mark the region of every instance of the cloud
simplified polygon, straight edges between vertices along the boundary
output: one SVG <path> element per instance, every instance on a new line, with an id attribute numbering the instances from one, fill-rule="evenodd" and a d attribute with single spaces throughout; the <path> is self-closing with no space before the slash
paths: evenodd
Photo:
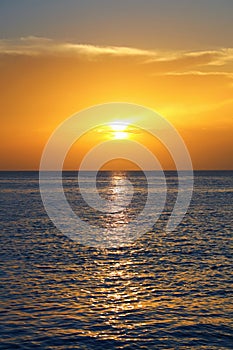
<path id="1" fill-rule="evenodd" d="M 137 56 L 146 57 L 151 56 L 156 57 L 157 53 L 154 51 L 145 50 L 136 48 L 125 47 L 111 46 L 102 46 L 83 44 L 79 44 L 67 42 L 58 42 L 48 38 L 30 36 L 28 37 L 23 37 L 18 40 L 0 40 L 0 53 L 4 54 L 31 55 L 31 56 L 48 54 L 51 55 L 83 55 L 93 57 L 105 55 L 114 56 Z"/>
<path id="2" fill-rule="evenodd" d="M 232 73 L 233 63 L 233 49 L 219 49 L 219 50 L 191 52 L 179 51 L 175 51 L 165 54 L 161 53 L 160 57 L 153 58 L 149 58 L 145 61 L 150 67 L 153 73 L 152 74 L 176 75 L 182 76 L 183 75 L 228 75 Z"/>
<path id="3" fill-rule="evenodd" d="M 159 75 L 174 76 L 192 76 L 209 77 L 213 76 L 220 77 L 226 77 L 232 79 L 233 79 L 233 72 L 223 71 L 187 71 L 183 72 L 166 72 Z M 160 74 L 156 74 L 157 76 Z"/>
<path id="4" fill-rule="evenodd" d="M 113 46 L 103 46 L 66 42 L 59 42 L 49 38 L 30 36 L 26 37 L 22 37 L 16 40 L 4 39 L 0 40 L 0 55 L 6 55 L 41 56 L 51 56 L 76 57 L 91 61 L 105 59 L 112 57 L 130 58 L 133 62 L 144 65 L 147 69 L 150 75 L 164 75 L 183 76 L 187 75 L 200 76 L 214 75 L 225 76 L 232 78 L 233 56 L 233 48 L 224 48 L 212 50 L 192 51 L 181 51 L 177 50 L 167 51 L 139 49 L 141 48 Z"/>

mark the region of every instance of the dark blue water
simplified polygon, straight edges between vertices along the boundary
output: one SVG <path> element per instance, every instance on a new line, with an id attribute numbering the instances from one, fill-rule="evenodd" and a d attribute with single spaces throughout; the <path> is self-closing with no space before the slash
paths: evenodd
<path id="1" fill-rule="evenodd" d="M 98 249 L 82 246 L 70 240 L 56 229 L 44 210 L 39 193 L 38 173 L 28 172 L 0 172 L 1 264 L 0 349 L 165 349 L 233 349 L 232 266 L 232 222 L 233 172 L 196 172 L 194 192 L 190 207 L 181 224 L 172 233 L 166 234 L 164 227 L 175 200 L 177 189 L 176 173 L 166 173 L 168 186 L 167 204 L 160 219 L 151 231 L 132 244 L 121 248 Z M 64 182 L 68 200 L 76 207 L 78 199 L 76 190 L 74 173 L 64 173 Z M 105 173 L 100 176 L 100 186 L 109 182 L 114 173 Z M 143 205 L 144 195 L 140 197 L 139 192 L 136 202 L 135 214 Z M 138 184 L 143 184 L 143 179 L 139 173 L 130 173 Z"/>

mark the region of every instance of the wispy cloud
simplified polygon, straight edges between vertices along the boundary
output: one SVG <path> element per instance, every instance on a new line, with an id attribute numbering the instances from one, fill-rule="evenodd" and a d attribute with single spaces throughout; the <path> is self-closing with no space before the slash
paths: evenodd
<path id="1" fill-rule="evenodd" d="M 217 50 L 188 51 L 171 51 L 166 54 L 161 56 L 154 59 L 153 58 L 148 60 L 147 63 L 160 62 L 180 62 L 186 65 L 206 65 L 204 64 L 212 65 L 220 65 L 224 64 L 233 60 L 233 48 L 221 48 Z"/>
<path id="2" fill-rule="evenodd" d="M 30 55 L 42 55 L 46 54 L 55 55 L 72 55 L 99 56 L 105 55 L 116 56 L 139 56 L 146 57 L 151 56 L 156 57 L 157 53 L 154 51 L 145 50 L 141 49 L 128 47 L 110 46 L 100 46 L 85 44 L 79 44 L 67 42 L 58 42 L 48 38 L 30 36 L 28 37 L 23 37 L 18 40 L 0 40 L 0 53 L 7 54 Z"/>
<path id="3" fill-rule="evenodd" d="M 202 76 L 200 77 L 209 76 L 224 76 L 232 78 L 233 68 L 233 49 L 220 49 L 218 50 L 209 51 L 189 52 L 173 52 L 169 54 L 158 57 L 154 59 L 148 58 L 147 63 L 151 69 L 152 75 L 159 75 L 182 76 Z"/>
<path id="4" fill-rule="evenodd" d="M 187 71 L 183 72 L 166 72 L 159 75 L 174 76 L 193 76 L 208 77 L 215 76 L 226 77 L 232 79 L 233 79 L 233 72 L 223 71 Z M 158 75 L 160 74 L 155 74 Z"/>
<path id="5" fill-rule="evenodd" d="M 9 55 L 44 56 L 54 56 L 77 57 L 86 59 L 91 61 L 111 57 L 128 57 L 132 59 L 137 59 L 137 62 L 147 66 L 153 76 L 155 74 L 181 76 L 190 75 L 200 76 L 213 75 L 226 76 L 232 78 L 233 56 L 233 48 L 224 48 L 212 50 L 192 51 L 183 51 L 175 50 L 171 51 L 151 50 L 147 50 L 138 48 L 114 46 L 101 46 L 68 42 L 59 42 L 49 38 L 30 36 L 14 40 L 0 40 L 0 54 Z"/>

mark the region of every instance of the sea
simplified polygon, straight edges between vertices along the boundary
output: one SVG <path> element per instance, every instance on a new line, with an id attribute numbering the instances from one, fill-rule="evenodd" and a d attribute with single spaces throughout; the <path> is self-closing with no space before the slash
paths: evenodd
<path id="1" fill-rule="evenodd" d="M 176 199 L 178 188 L 177 172 L 166 171 L 167 194 L 165 206 L 156 223 L 151 222 L 151 228 L 131 242 L 107 247 L 90 246 L 73 240 L 57 228 L 48 215 L 43 205 L 39 188 L 39 172 L 5 172 L 0 173 L 0 349 L 51 349 L 57 350 L 80 349 L 96 350 L 115 349 L 233 349 L 232 248 L 232 235 L 233 171 L 194 171 L 194 188 L 191 202 L 183 219 L 173 231 L 167 232 L 166 226 Z M 145 205 L 147 187 L 144 174 L 138 172 L 100 172 L 97 177 L 97 185 L 102 197 L 111 201 L 116 189 L 113 178 L 126 178 L 133 182 L 138 193 L 132 200 L 130 207 L 135 218 Z M 67 200 L 75 213 L 83 220 L 93 226 L 98 223 L 98 210 L 94 212 L 87 209 L 79 192 L 76 172 L 63 172 L 63 185 Z M 113 217 L 101 215 L 99 228 L 108 226 Z"/>

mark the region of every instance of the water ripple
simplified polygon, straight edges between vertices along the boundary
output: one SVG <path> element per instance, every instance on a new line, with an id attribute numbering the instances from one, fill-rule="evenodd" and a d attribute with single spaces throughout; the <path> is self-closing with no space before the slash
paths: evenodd
<path id="1" fill-rule="evenodd" d="M 13 174 L 0 176 L 0 185 L 2 190 L 1 211 L 1 251 L 0 270 L 1 284 L 0 288 L 1 304 L 0 312 L 1 324 L 0 331 L 1 349 L 162 349 L 233 349 L 232 269 L 232 174 L 226 173 L 208 174 L 196 173 L 194 197 L 186 217 L 176 230 L 168 235 L 163 230 L 163 222 L 169 214 L 170 207 L 173 200 L 174 189 L 171 185 L 170 199 L 160 220 L 151 232 L 146 234 L 133 244 L 125 247 L 99 250 L 81 246 L 62 236 L 51 223 L 43 209 L 38 190 L 38 183 L 35 173 L 22 175 Z M 68 175 L 69 187 L 72 178 Z M 168 180 L 173 184 L 172 175 Z"/>

